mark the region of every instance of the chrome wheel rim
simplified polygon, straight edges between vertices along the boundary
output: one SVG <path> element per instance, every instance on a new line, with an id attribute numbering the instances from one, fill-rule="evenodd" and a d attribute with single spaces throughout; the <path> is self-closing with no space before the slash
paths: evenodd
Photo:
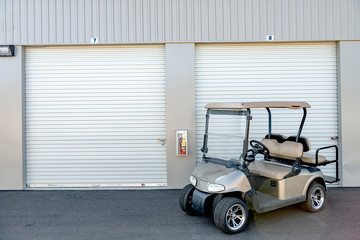
<path id="1" fill-rule="evenodd" d="M 318 187 L 317 187 L 313 189 L 310 196 L 311 202 L 312 207 L 317 210 L 321 208 L 324 202 L 324 192 L 322 188 Z"/>
<path id="2" fill-rule="evenodd" d="M 228 210 L 226 214 L 226 221 L 227 225 L 230 230 L 235 231 L 239 230 L 243 225 L 245 221 L 246 216 L 245 215 L 245 211 L 244 207 L 240 204 L 233 204 Z"/>

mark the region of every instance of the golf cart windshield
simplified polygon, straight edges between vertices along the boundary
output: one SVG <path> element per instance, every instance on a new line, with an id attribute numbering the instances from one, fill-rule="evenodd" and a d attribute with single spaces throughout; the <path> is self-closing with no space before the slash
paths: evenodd
<path id="1" fill-rule="evenodd" d="M 226 160 L 238 161 L 243 159 L 244 153 L 244 141 L 246 137 L 246 122 L 247 110 L 210 110 L 208 114 L 212 116 L 209 119 L 207 141 L 207 152 L 206 156 L 212 158 L 216 158 Z"/>

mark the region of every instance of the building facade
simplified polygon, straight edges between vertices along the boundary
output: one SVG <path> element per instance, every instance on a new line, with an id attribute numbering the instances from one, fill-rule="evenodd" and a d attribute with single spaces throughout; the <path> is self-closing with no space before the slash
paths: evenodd
<path id="1" fill-rule="evenodd" d="M 360 158 L 357 153 L 357 136 L 360 132 L 358 107 L 360 82 L 360 1 L 356 0 L 107 0 L 27 0 L 0 0 L 0 45 L 15 45 L 15 57 L 0 57 L 0 131 L 0 189 L 67 188 L 180 188 L 185 185 L 200 156 L 205 111 L 203 107 L 207 102 L 282 100 L 307 101 L 312 106 L 303 132 L 312 142 L 312 151 L 321 146 L 337 144 L 340 150 L 340 186 L 360 186 Z M 288 135 L 294 135 L 300 120 L 296 112 L 274 112 L 274 131 Z M 255 113 L 251 137 L 258 140 L 266 134 L 266 125 L 263 112 Z M 187 130 L 187 155 L 177 156 L 176 130 Z M 233 143 L 213 145 L 221 151 L 229 151 Z M 336 169 L 332 166 L 322 169 L 327 175 L 334 175 Z M 217 130 L 230 133 L 233 129 L 221 124 Z M 326 152 L 329 158 L 335 157 L 333 152 Z"/>

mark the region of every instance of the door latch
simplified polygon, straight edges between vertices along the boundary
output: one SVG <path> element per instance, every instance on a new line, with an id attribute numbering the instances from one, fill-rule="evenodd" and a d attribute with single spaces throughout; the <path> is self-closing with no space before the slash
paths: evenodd
<path id="1" fill-rule="evenodd" d="M 338 140 L 338 136 L 330 136 L 329 139 L 332 140 Z"/>
<path id="2" fill-rule="evenodd" d="M 157 140 L 163 147 L 166 143 L 167 139 L 165 138 L 160 138 L 162 139 L 157 139 Z"/>

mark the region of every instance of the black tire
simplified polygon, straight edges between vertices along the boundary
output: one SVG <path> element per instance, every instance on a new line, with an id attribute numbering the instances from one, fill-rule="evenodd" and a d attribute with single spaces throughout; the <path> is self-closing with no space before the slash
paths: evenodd
<path id="1" fill-rule="evenodd" d="M 237 198 L 231 197 L 225 197 L 216 205 L 214 213 L 214 221 L 217 226 L 224 232 L 229 234 L 233 234 L 238 233 L 242 231 L 247 227 L 249 220 L 249 212 L 247 207 L 245 203 L 241 200 Z"/>
<path id="2" fill-rule="evenodd" d="M 196 215 L 196 211 L 192 208 L 192 196 L 195 189 L 193 185 L 191 184 L 187 184 L 182 190 L 179 197 L 179 204 L 182 210 L 186 213 L 190 215 Z"/>
<path id="3" fill-rule="evenodd" d="M 321 184 L 314 182 L 312 183 L 311 183 L 307 191 L 306 201 L 302 203 L 301 202 L 301 207 L 305 210 L 311 212 L 316 212 L 321 211 L 323 207 L 326 199 L 326 193 L 325 188 Z"/>

